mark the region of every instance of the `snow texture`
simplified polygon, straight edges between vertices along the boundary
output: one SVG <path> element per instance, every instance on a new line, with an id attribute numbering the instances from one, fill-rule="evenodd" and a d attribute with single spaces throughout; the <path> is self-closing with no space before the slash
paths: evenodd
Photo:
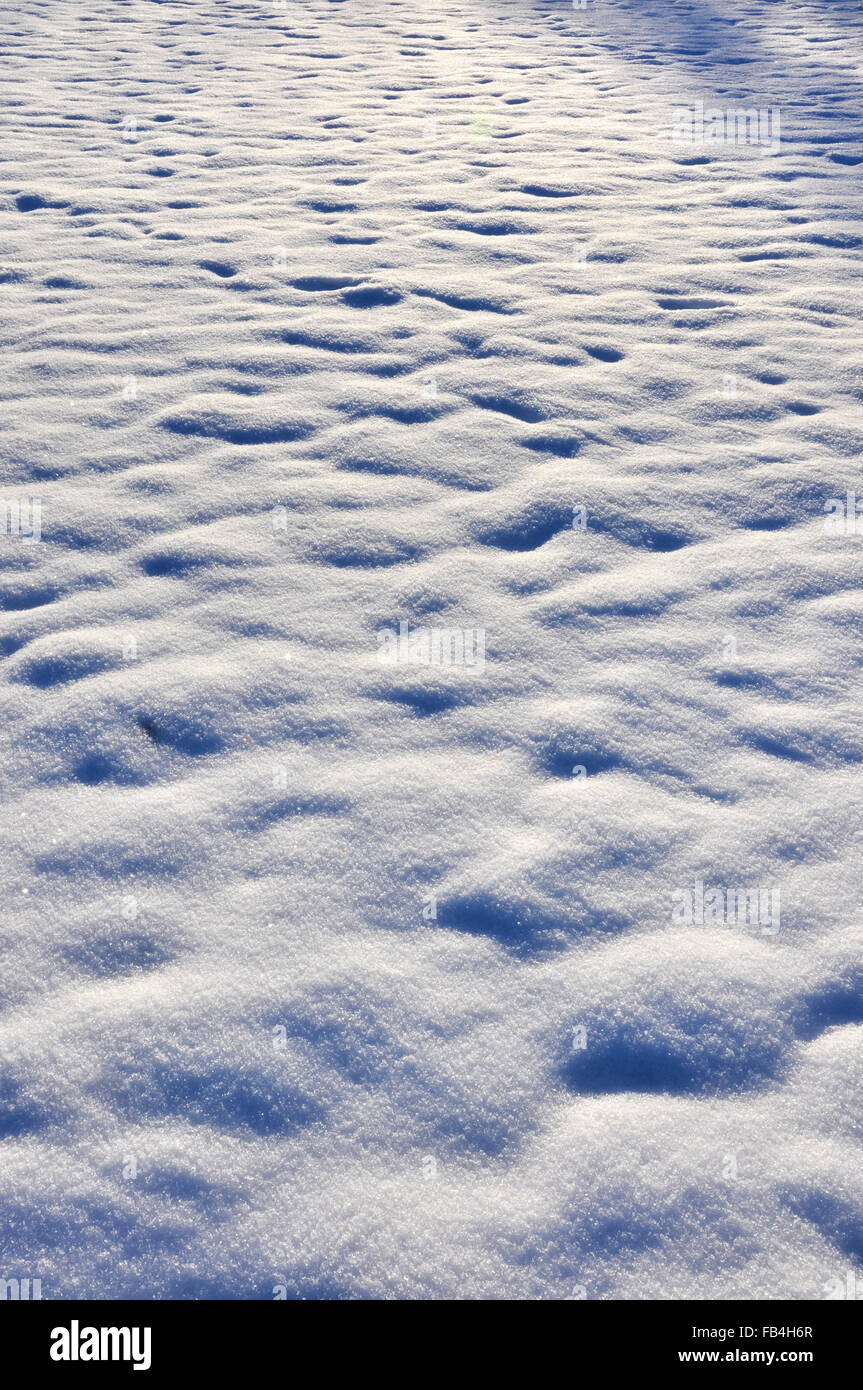
<path id="1" fill-rule="evenodd" d="M 0 626 L 4 733 L 0 1036 L 0 1278 L 41 1278 L 44 1299 L 819 1299 L 863 1273 L 863 1011 L 859 882 L 863 741 L 863 521 L 846 495 L 860 488 L 863 6 L 855 0 L 429 0 L 163 0 L 15 0 L 3 17 L 0 242 L 3 347 Z M 735 136 L 740 109 L 760 111 L 757 139 Z"/>

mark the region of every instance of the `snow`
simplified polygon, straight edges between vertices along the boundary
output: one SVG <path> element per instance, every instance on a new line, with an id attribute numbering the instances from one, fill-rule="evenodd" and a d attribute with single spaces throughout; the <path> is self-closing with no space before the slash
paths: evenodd
<path id="1" fill-rule="evenodd" d="M 0 1278 L 42 1278 L 43 1298 L 814 1299 L 863 1265 L 863 991 L 857 857 L 863 800 L 860 654 L 863 518 L 856 529 L 861 424 L 859 115 L 863 8 L 856 0 L 691 0 L 430 0 L 244 0 L 208 6 L 174 0 L 18 0 L 4 19 L 0 289 L 4 346 L 0 622 L 4 715 L 0 1050 Z M 762 111 L 763 142 L 704 141 L 674 140 L 675 111 Z"/>

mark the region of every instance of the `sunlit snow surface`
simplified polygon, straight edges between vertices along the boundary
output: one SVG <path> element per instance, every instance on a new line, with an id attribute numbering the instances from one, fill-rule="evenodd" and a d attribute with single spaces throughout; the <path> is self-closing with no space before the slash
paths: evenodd
<path id="1" fill-rule="evenodd" d="M 863 487 L 860 332 L 863 9 L 859 3 L 472 0 L 215 3 L 15 0 L 2 19 L 2 502 L 41 509 L 41 538 L 0 534 L 4 722 L 0 1036 L 0 1278 L 42 1278 L 43 1297 L 436 1299 L 818 1298 L 863 1265 L 860 865 L 863 533 L 825 529 L 825 505 Z M 439 667 L 381 663 L 379 632 L 400 624 L 484 633 L 485 662 Z M 674 109 L 780 109 L 780 147 L 674 142 Z M 678 907 L 697 884 L 781 896 L 781 924 L 686 920 Z"/>

